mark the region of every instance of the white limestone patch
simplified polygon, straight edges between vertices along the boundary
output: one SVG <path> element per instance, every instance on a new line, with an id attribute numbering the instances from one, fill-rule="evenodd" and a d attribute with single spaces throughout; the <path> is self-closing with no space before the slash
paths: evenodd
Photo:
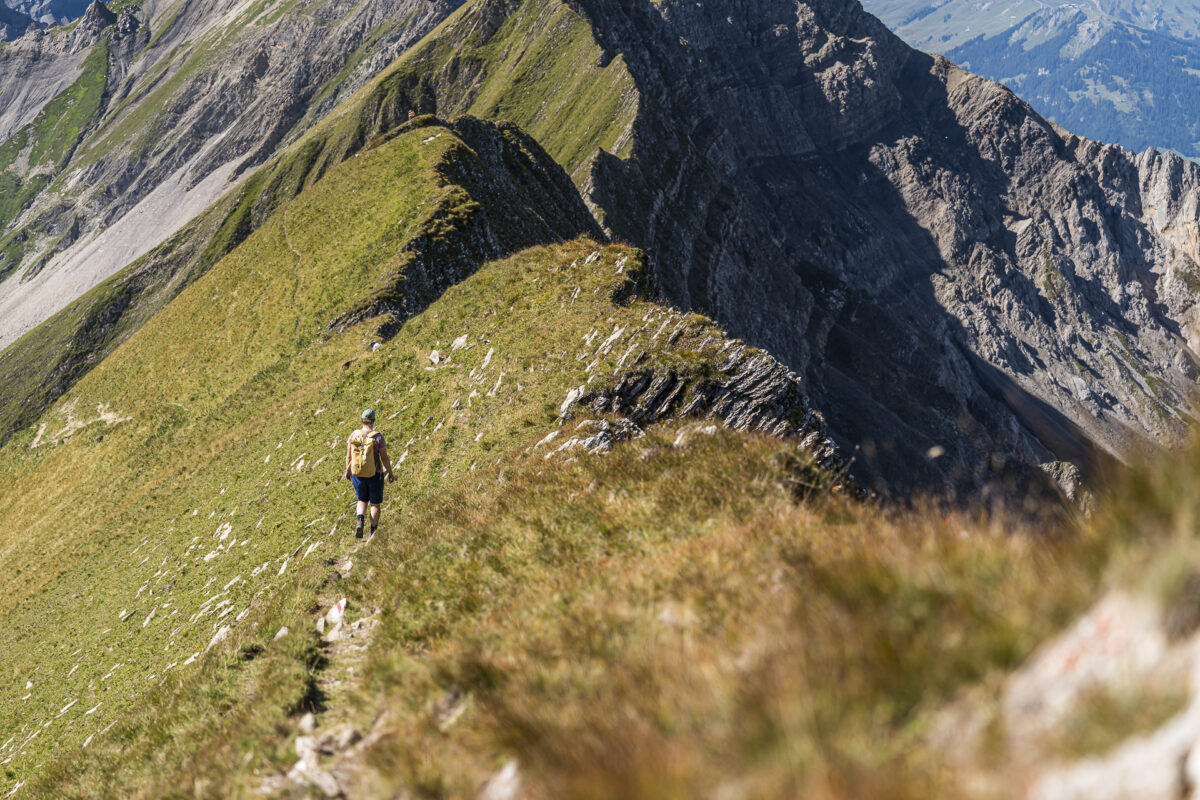
<path id="1" fill-rule="evenodd" d="M 503 379 L 506 373 L 501 371 L 492 389 L 487 392 L 487 396 L 491 397 L 495 397 L 502 385 Z"/>
<path id="2" fill-rule="evenodd" d="M 59 410 L 67 418 L 62 428 L 50 436 L 46 437 L 47 423 L 42 423 L 30 445 L 30 449 L 35 449 L 45 444 L 57 444 L 81 429 L 98 422 L 110 426 L 129 421 L 132 417 L 123 417 L 109 409 L 107 405 L 102 403 L 97 405 L 95 417 L 79 417 L 75 415 L 76 403 L 72 401 L 63 405 Z M 6 286 L 15 281 L 7 281 L 0 286 Z"/>
<path id="3" fill-rule="evenodd" d="M 216 632 L 210 641 L 206 650 L 206 652 L 227 639 L 231 632 L 230 626 L 223 626 Z"/>

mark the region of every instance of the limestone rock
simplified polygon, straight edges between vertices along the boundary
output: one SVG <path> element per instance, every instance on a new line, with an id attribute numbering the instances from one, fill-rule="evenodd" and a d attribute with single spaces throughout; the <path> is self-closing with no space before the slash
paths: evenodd
<path id="1" fill-rule="evenodd" d="M 845 458 L 827 434 L 823 417 L 813 406 L 801 386 L 800 378 L 772 357 L 738 342 L 729 342 L 723 362 L 713 374 L 700 379 L 692 379 L 673 371 L 637 370 L 619 377 L 613 387 L 578 396 L 577 402 L 598 413 L 617 414 L 627 418 L 634 425 L 647 425 L 661 420 L 700 417 L 718 420 L 732 430 L 755 431 L 796 440 L 822 467 L 835 472 L 844 470 Z"/>
<path id="2" fill-rule="evenodd" d="M 508 762 L 487 781 L 479 795 L 479 800 L 518 800 L 524 796 L 522 790 L 519 767 L 518 763 L 514 760 Z"/>
<path id="3" fill-rule="evenodd" d="M 210 641 L 206 650 L 211 650 L 213 647 L 227 639 L 231 632 L 230 626 L 222 626 L 214 635 Z"/>
<path id="4" fill-rule="evenodd" d="M 620 418 L 611 423 L 607 420 L 584 420 L 575 427 L 575 433 L 560 445 L 545 456 L 547 460 L 561 454 L 566 454 L 576 450 L 581 450 L 591 455 L 600 455 L 611 451 L 616 443 L 641 438 L 645 435 L 641 428 L 628 419 Z"/>
<path id="5" fill-rule="evenodd" d="M 344 597 L 328 609 L 324 617 L 326 624 L 330 626 L 335 626 L 341 623 L 344 618 L 344 616 L 348 601 Z"/>

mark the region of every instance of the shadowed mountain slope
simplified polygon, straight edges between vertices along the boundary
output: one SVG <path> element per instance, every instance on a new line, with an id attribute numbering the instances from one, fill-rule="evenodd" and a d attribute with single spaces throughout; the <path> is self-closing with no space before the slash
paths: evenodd
<path id="1" fill-rule="evenodd" d="M 1136 155 L 1073 137 L 1053 127 L 1009 91 L 907 47 L 854 2 L 760 0 L 733 5 L 579 1 L 606 53 L 624 55 L 642 98 L 630 160 L 599 159 L 590 197 L 614 235 L 647 248 L 668 298 L 711 315 L 807 375 L 812 394 L 845 444 L 861 446 L 866 470 L 896 487 L 981 486 L 1007 461 L 1031 465 L 1067 458 L 1087 470 L 1146 441 L 1170 442 L 1191 418 L 1196 349 L 1197 203 L 1200 169 L 1168 153 Z"/>

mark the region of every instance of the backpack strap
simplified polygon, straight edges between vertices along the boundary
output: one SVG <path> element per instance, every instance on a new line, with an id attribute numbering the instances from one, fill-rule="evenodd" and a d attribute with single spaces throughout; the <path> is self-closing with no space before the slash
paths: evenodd
<path id="1" fill-rule="evenodd" d="M 375 446 L 374 454 L 376 465 L 376 475 L 382 475 L 384 471 L 380 450 L 380 442 L 376 437 L 382 436 L 378 431 L 372 430 L 370 436 L 375 442 L 376 448 Z"/>

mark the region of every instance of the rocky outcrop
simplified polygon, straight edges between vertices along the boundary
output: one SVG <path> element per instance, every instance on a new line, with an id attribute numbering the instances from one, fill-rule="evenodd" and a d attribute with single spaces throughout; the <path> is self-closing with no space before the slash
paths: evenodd
<path id="1" fill-rule="evenodd" d="M 97 35 L 105 28 L 115 23 L 118 16 L 110 10 L 102 0 L 93 0 L 77 23 L 77 30 L 83 30 L 89 32 L 93 35 Z"/>
<path id="2" fill-rule="evenodd" d="M 971 785 L 983 793 L 1040 800 L 1170 800 L 1195 797 L 1200 770 L 1200 702 L 1195 689 L 1200 673 L 1200 637 L 1196 636 L 1194 620 L 1185 630 L 1170 629 L 1170 606 L 1146 595 L 1115 588 L 1057 637 L 1045 642 L 1008 681 L 993 709 L 959 702 L 935 730 L 931 745 L 964 774 L 971 770 Z M 1090 741 L 1111 742 L 1097 752 L 1079 753 L 1069 743 L 1082 732 Z M 1140 715 L 1130 718 L 1112 710 L 1124 702 L 1136 704 Z M 987 731 L 1002 731 L 1003 743 L 987 742 Z M 1194 617 L 1194 596 L 1188 598 L 1187 611 Z"/>
<path id="3" fill-rule="evenodd" d="M 395 334 L 402 324 L 432 303 L 450 286 L 465 279 L 486 261 L 496 260 L 531 246 L 561 242 L 584 235 L 601 240 L 603 235 L 564 170 L 548 156 L 534 140 L 512 124 L 485 122 L 464 116 L 448 127 L 468 148 L 452 148 L 437 168 L 448 186 L 457 186 L 429 214 L 420 233 L 403 245 L 395 274 L 366 302 L 330 323 L 328 328 L 341 331 L 365 320 L 387 315 L 379 334 L 385 339 Z M 442 127 L 429 127 L 429 142 L 446 134 Z M 413 122 L 418 127 L 435 124 L 430 117 Z M 411 130 L 414 126 L 404 126 L 397 131 Z"/>
<path id="4" fill-rule="evenodd" d="M 607 388 L 589 391 L 582 387 L 569 395 L 564 405 L 563 416 L 568 419 L 576 406 L 587 408 L 594 412 L 619 416 L 634 424 L 643 426 L 662 421 L 701 418 L 717 420 L 732 430 L 760 432 L 782 438 L 794 438 L 819 466 L 833 474 L 845 473 L 848 462 L 827 435 L 823 415 L 814 409 L 801 387 L 799 378 L 770 356 L 737 342 L 729 342 L 722 351 L 726 354 L 712 374 L 695 375 L 676 369 L 647 369 L 631 371 L 621 375 Z"/>

